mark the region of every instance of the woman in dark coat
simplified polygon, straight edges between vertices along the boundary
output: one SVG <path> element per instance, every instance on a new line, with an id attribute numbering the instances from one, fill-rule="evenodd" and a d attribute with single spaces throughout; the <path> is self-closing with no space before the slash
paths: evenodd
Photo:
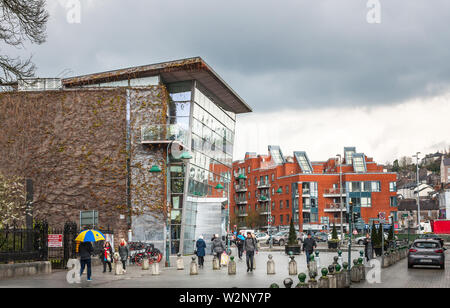
<path id="1" fill-rule="evenodd" d="M 113 251 L 111 246 L 109 242 L 105 242 L 103 249 L 102 257 L 103 269 L 103 273 L 107 272 L 106 271 L 106 267 L 108 264 L 109 270 L 110 273 L 112 271 L 112 267 L 111 263 L 112 261 Z"/>
<path id="2" fill-rule="evenodd" d="M 204 240 L 203 241 L 203 236 L 200 236 L 196 243 L 196 253 L 198 257 L 198 261 L 200 269 L 201 268 L 203 268 L 204 261 L 204 257 L 206 253 L 206 244 Z"/>
<path id="3" fill-rule="evenodd" d="M 363 242 L 363 243 L 365 247 L 365 252 L 366 260 L 369 261 L 372 259 L 373 259 L 373 246 L 371 238 L 369 232 L 368 234 L 367 232 L 366 237 Z"/>
<path id="4" fill-rule="evenodd" d="M 118 250 L 123 267 L 125 273 L 126 271 L 126 263 L 128 259 L 129 255 L 129 251 L 128 246 L 125 240 L 126 239 L 121 239 Z"/>

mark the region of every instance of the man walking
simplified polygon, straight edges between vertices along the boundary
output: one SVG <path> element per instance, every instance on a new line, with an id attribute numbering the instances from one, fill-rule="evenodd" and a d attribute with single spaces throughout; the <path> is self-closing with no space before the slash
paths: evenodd
<path id="1" fill-rule="evenodd" d="M 81 277 L 83 273 L 86 266 L 87 266 L 87 281 L 92 281 L 91 278 L 91 272 L 92 274 L 91 267 L 91 256 L 93 253 L 93 247 L 91 243 L 92 242 L 81 242 L 79 247 L 80 261 L 81 268 L 80 269 L 80 277 Z"/>
<path id="2" fill-rule="evenodd" d="M 307 237 L 304 241 L 303 246 L 303 250 L 306 254 L 307 264 L 309 264 L 310 259 L 310 255 L 313 254 L 314 250 L 317 246 L 316 242 L 315 241 L 311 236 L 311 233 L 308 233 Z"/>
<path id="3" fill-rule="evenodd" d="M 363 243 L 365 247 L 365 252 L 366 260 L 369 261 L 372 259 L 373 259 L 373 247 L 369 232 L 368 234 L 367 232 L 366 237 L 363 242 Z"/>
<path id="4" fill-rule="evenodd" d="M 244 241 L 243 249 L 246 254 L 247 272 L 253 272 L 254 258 L 255 251 L 258 252 L 256 239 L 252 236 L 251 232 L 247 232 L 247 237 Z"/>

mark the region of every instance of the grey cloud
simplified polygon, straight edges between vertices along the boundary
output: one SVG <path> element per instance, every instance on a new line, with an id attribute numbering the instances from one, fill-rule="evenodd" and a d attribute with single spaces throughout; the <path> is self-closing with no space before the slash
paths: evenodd
<path id="1" fill-rule="evenodd" d="M 200 0 L 138 0 L 132 1 L 100 0 L 91 6 L 84 0 L 80 0 L 83 8 L 81 24 L 68 24 L 65 19 L 65 12 L 61 7 L 53 6 L 51 22 L 48 27 L 48 42 L 41 46 L 30 46 L 41 75 L 55 75 L 69 67 L 76 75 L 193 56 L 201 56 L 257 111 L 270 111 L 282 108 L 317 108 L 334 106 L 394 104 L 411 98 L 432 96 L 448 91 L 450 78 L 450 34 L 449 30 L 450 4 L 447 0 L 435 0 L 431 6 L 428 0 L 405 1 L 395 0 L 380 0 L 382 11 L 381 25 L 371 25 L 366 22 L 366 0 L 337 1 L 333 0 L 314 1 L 300 0 L 236 0 L 222 1 Z"/>

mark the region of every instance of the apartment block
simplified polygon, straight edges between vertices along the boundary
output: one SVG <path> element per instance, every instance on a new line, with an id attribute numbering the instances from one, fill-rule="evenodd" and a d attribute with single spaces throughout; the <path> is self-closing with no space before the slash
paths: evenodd
<path id="1" fill-rule="evenodd" d="M 238 228 L 253 228 L 266 229 L 270 226 L 279 227 L 288 226 L 291 218 L 301 231 L 330 229 L 333 224 L 347 232 L 349 227 L 349 207 L 352 203 L 355 222 L 352 229 L 362 230 L 374 220 L 381 218 L 392 221 L 397 223 L 397 191 L 396 186 L 397 174 L 383 171 L 383 166 L 378 164 L 365 154 L 357 152 L 355 147 L 345 147 L 343 154 L 330 158 L 326 161 L 311 161 L 306 152 L 302 151 L 295 151 L 292 156 L 285 157 L 279 146 L 268 146 L 268 155 L 258 155 L 254 153 L 246 153 L 244 160 L 233 162 L 233 168 L 231 194 L 230 201 L 231 223 Z"/>

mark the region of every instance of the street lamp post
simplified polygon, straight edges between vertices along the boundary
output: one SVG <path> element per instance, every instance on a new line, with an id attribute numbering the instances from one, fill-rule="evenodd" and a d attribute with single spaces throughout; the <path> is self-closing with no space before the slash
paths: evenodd
<path id="1" fill-rule="evenodd" d="M 350 200 L 349 205 L 349 231 L 348 229 L 349 235 L 348 254 L 348 269 L 350 272 L 351 266 L 351 252 L 352 234 L 352 229 L 353 211 L 353 204 Z"/>
<path id="2" fill-rule="evenodd" d="M 415 156 L 414 154 L 413 157 L 416 157 L 416 176 L 417 194 L 417 200 L 418 212 L 417 216 L 418 224 L 418 234 L 422 233 L 421 232 L 421 228 L 420 221 L 421 220 L 420 215 L 420 200 L 419 181 L 419 167 L 418 163 L 419 155 L 421 152 L 417 152 Z"/>
<path id="3" fill-rule="evenodd" d="M 339 173 L 340 177 L 339 184 L 340 190 L 339 188 L 340 196 L 340 214 L 341 232 L 341 244 L 343 243 L 343 239 L 344 235 L 343 230 L 343 208 L 342 189 L 342 162 L 341 160 L 342 158 L 340 154 L 335 155 L 338 157 L 339 157 Z"/>

